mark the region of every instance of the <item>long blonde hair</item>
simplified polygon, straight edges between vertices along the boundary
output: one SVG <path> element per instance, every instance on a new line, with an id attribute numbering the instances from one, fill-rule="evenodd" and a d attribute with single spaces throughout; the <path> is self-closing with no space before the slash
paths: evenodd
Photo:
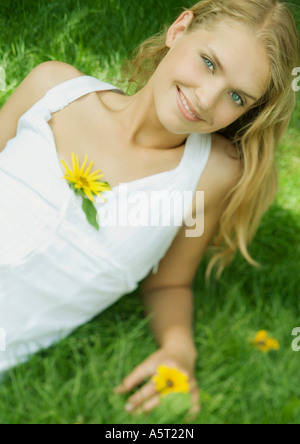
<path id="1" fill-rule="evenodd" d="M 212 254 L 206 274 L 209 278 L 213 268 L 217 265 L 217 277 L 221 275 L 224 269 L 232 260 L 238 249 L 249 263 L 255 266 L 259 266 L 249 255 L 248 248 L 257 230 L 262 217 L 270 207 L 277 193 L 277 173 L 275 161 L 275 149 L 289 125 L 296 98 L 295 93 L 292 88 L 292 72 L 299 62 L 299 35 L 292 14 L 286 4 L 276 0 L 203 0 L 189 9 L 194 13 L 194 18 L 186 32 L 190 33 L 202 27 L 206 27 L 223 19 L 230 19 L 245 25 L 254 31 L 266 46 L 271 66 L 271 75 L 266 94 L 237 121 L 230 126 L 219 132 L 230 140 L 238 149 L 244 167 L 242 178 L 226 198 L 227 206 L 220 219 L 219 227 L 210 247 Z M 129 90 L 133 85 L 136 92 L 143 88 L 170 49 L 165 45 L 168 26 L 162 32 L 148 39 L 137 48 L 132 58 L 123 65 L 123 75 L 129 85 Z"/>

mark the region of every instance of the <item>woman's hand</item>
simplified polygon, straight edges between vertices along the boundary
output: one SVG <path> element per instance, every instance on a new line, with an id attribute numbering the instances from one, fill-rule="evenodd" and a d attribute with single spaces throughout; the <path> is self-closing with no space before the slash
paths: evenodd
<path id="1" fill-rule="evenodd" d="M 127 412 L 133 412 L 138 409 L 145 412 L 149 412 L 160 404 L 160 395 L 156 390 L 154 381 L 145 382 L 155 375 L 159 366 L 164 365 L 177 368 L 188 376 L 193 405 L 190 413 L 195 414 L 199 413 L 200 409 L 199 399 L 200 393 L 194 374 L 195 357 L 189 356 L 186 350 L 182 353 L 176 349 L 168 348 L 161 348 L 142 363 L 129 375 L 124 379 L 120 386 L 115 389 L 115 393 L 120 394 L 127 394 L 142 383 L 146 382 L 144 386 L 128 399 L 126 406 Z"/>

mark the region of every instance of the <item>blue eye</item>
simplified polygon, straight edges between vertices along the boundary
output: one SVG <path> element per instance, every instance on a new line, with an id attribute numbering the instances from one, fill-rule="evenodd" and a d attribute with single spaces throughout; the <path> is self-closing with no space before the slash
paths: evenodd
<path id="1" fill-rule="evenodd" d="M 205 62 L 205 63 L 210 70 L 213 71 L 215 70 L 215 66 L 213 62 L 209 59 L 207 57 L 203 57 L 203 59 Z"/>
<path id="2" fill-rule="evenodd" d="M 241 98 L 239 94 L 236 93 L 232 93 L 232 96 L 234 103 L 238 104 L 236 105 L 244 106 L 244 102 L 242 98 Z"/>
<path id="3" fill-rule="evenodd" d="M 245 102 L 240 95 L 234 92 L 230 94 L 231 95 L 234 103 L 239 106 L 243 107 L 245 106 Z M 208 58 L 206 56 L 202 56 L 202 58 L 204 61 L 209 70 L 213 73 L 215 72 L 216 67 L 214 63 Z"/>

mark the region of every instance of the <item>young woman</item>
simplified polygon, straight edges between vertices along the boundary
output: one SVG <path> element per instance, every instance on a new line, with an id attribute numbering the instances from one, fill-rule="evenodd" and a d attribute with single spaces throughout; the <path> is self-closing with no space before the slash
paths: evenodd
<path id="1" fill-rule="evenodd" d="M 133 371 L 116 389 L 116 393 L 127 393 L 139 385 L 145 383 L 129 400 L 127 407 L 130 412 L 141 406 L 147 412 L 160 402 L 154 383 L 147 381 L 161 364 L 176 366 L 188 375 L 195 406 L 200 398 L 194 371 L 197 354 L 193 338 L 193 298 L 192 287 L 196 271 L 207 247 L 214 247 L 208 273 L 217 265 L 219 275 L 238 249 L 253 265 L 247 249 L 261 218 L 274 199 L 276 189 L 275 148 L 288 126 L 295 101 L 295 93 L 292 88 L 292 70 L 298 65 L 299 39 L 293 18 L 285 4 L 274 0 L 204 0 L 182 13 L 170 28 L 141 45 L 131 65 L 129 84 L 136 82 L 136 93 L 127 96 L 117 88 L 80 72 L 73 67 L 59 62 L 47 62 L 36 67 L 17 88 L 0 112 L 0 210 L 0 326 L 6 334 L 6 352 L 0 353 L 0 372 L 4 372 L 36 352 L 53 344 L 133 290 L 142 282 L 142 295 L 148 311 L 153 313 L 153 328 L 160 349 Z M 163 203 L 161 212 L 182 217 L 182 227 L 108 223 L 97 230 L 83 210 L 82 203 L 89 178 L 99 178 L 95 170 L 100 168 L 111 189 L 104 192 L 105 202 L 97 196 L 94 203 L 100 219 L 116 205 L 124 217 L 131 192 L 137 191 L 148 197 L 155 192 L 193 192 L 193 215 L 197 218 L 204 216 L 205 229 L 203 236 L 187 237 L 183 210 L 178 205 L 171 209 Z M 66 177 L 81 183 L 81 196 L 69 187 L 61 161 L 66 167 Z M 150 205 L 150 212 L 159 212 L 157 205 L 140 200 L 140 211 Z M 204 209 L 197 206 L 197 190 L 205 193 Z M 85 174 L 86 155 L 96 165 Z M 75 170 L 70 169 L 72 153 Z"/>

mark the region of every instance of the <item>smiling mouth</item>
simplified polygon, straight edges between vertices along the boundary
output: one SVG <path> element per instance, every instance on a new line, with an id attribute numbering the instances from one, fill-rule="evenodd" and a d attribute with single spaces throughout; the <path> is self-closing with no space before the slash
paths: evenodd
<path id="1" fill-rule="evenodd" d="M 184 117 L 189 121 L 193 122 L 202 121 L 204 120 L 194 109 L 189 101 L 182 92 L 179 87 L 177 87 L 178 95 L 178 102 L 179 108 Z"/>

